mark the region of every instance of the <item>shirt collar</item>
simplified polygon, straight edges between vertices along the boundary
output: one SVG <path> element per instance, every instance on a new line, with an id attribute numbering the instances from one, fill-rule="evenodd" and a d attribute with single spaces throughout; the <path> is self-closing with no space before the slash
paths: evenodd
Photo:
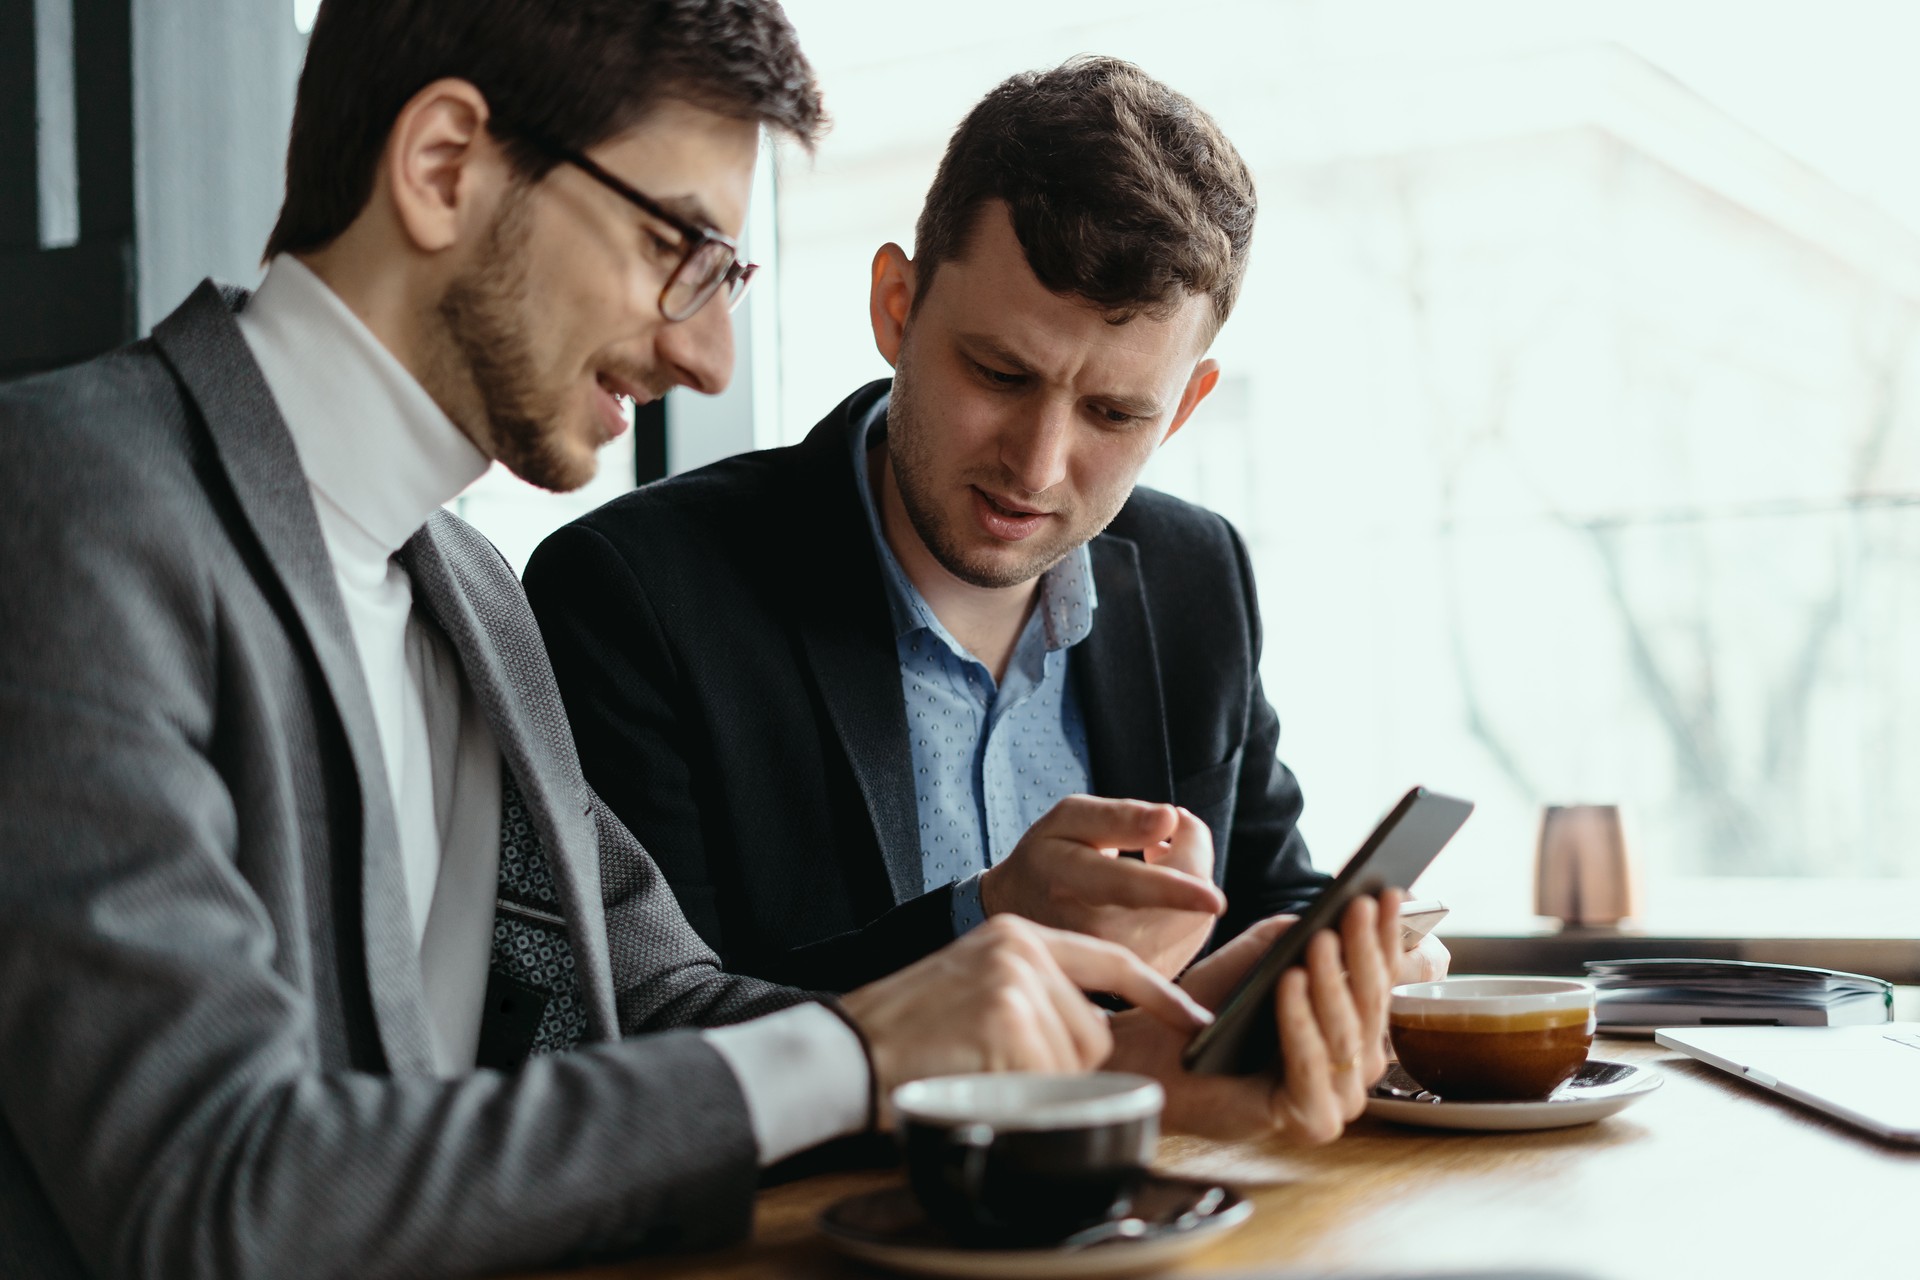
<path id="1" fill-rule="evenodd" d="M 883 395 L 867 413 L 854 419 L 851 434 L 851 448 L 856 484 L 880 560 L 897 639 L 923 628 L 932 632 L 957 653 L 965 653 L 931 609 L 899 563 L 885 537 L 869 475 L 869 453 L 873 431 L 885 422 L 890 397 Z M 1091 631 L 1097 600 L 1089 549 L 1083 543 L 1040 578 L 1040 606 L 1037 612 L 1044 626 L 1047 651 L 1066 649 L 1082 641 Z"/>
<path id="2" fill-rule="evenodd" d="M 457 495 L 486 472 L 489 462 L 382 343 L 317 275 L 290 254 L 272 260 L 261 284 L 239 316 L 239 324 L 287 426 L 308 481 L 388 557 L 398 551 L 437 508 Z"/>

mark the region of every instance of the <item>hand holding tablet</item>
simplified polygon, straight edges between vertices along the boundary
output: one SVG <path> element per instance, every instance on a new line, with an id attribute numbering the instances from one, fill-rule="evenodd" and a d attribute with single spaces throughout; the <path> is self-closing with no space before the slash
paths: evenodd
<path id="1" fill-rule="evenodd" d="M 1280 1052 L 1274 993 L 1283 972 L 1304 963 L 1313 936 L 1339 921 L 1353 898 L 1391 888 L 1406 889 L 1427 867 L 1470 815 L 1472 803 L 1417 787 L 1409 791 L 1384 818 L 1317 901 L 1253 965 L 1217 1013 L 1214 1023 L 1198 1034 L 1187 1047 L 1181 1061 L 1191 1071 L 1216 1074 L 1249 1074 L 1272 1068 Z M 1432 914 L 1428 928 L 1440 918 Z"/>

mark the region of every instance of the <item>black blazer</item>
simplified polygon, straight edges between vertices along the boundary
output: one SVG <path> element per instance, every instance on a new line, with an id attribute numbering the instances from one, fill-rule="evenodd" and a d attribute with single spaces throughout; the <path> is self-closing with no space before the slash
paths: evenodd
<path id="1" fill-rule="evenodd" d="M 863 387 L 826 417 L 799 446 L 745 454 L 629 493 L 554 533 L 535 553 L 524 576 L 591 785 L 643 842 L 678 894 L 686 917 L 733 972 L 842 991 L 893 971 L 952 940 L 950 887 L 923 894 L 917 811 L 893 626 L 850 455 L 850 424 L 890 390 L 885 380 Z M 1068 659 L 1085 717 L 1095 793 L 1186 805 L 1210 826 L 1229 913 L 1215 937 L 1228 937 L 1267 913 L 1296 909 L 1322 886 L 1296 828 L 1302 798 L 1292 773 L 1275 758 L 1279 724 L 1258 680 L 1261 627 L 1245 545 L 1219 515 L 1141 488 L 1090 547 L 1098 599 L 1094 627 Z"/>

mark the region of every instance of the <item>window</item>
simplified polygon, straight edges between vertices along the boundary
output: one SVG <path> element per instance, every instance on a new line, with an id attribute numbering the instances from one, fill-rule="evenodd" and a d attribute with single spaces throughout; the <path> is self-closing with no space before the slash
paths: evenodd
<path id="1" fill-rule="evenodd" d="M 1215 113 L 1255 169 L 1263 202 L 1243 301 L 1214 348 L 1228 376 L 1144 479 L 1224 513 L 1251 543 L 1268 631 L 1264 675 L 1308 799 L 1305 831 L 1322 865 L 1336 865 L 1390 798 L 1415 781 L 1474 796 L 1480 810 L 1421 888 L 1454 904 L 1457 924 L 1497 928 L 1526 922 L 1539 808 L 1552 802 L 1619 802 L 1642 870 L 1651 927 L 1913 935 L 1920 924 L 1920 526 L 1920 173 L 1907 140 L 1920 92 L 1902 62 L 1920 23 L 1899 0 L 1773 6 L 1764 25 L 1741 0 L 1547 5 L 1516 0 L 1298 0 L 1276 3 L 983 0 L 960 23 L 951 10 L 793 0 L 788 6 L 838 123 L 815 160 L 783 157 L 778 440 L 795 440 L 857 384 L 885 374 L 866 325 L 867 263 L 883 241 L 911 244 L 913 218 L 949 132 L 973 101 L 1005 74 L 1091 50 L 1132 58 Z"/>

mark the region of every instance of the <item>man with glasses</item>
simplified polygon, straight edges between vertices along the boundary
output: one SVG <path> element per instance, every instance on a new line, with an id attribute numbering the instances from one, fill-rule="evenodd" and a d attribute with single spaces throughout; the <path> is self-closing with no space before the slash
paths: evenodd
<path id="1" fill-rule="evenodd" d="M 734 255 L 763 126 L 809 138 L 822 120 L 812 75 L 772 0 L 522 4 L 513 0 L 325 0 L 310 35 L 267 276 L 252 295 L 205 284 L 143 342 L 0 394 L 0 1061 L 0 1276 L 375 1276 L 488 1273 L 724 1242 L 747 1230 L 758 1168 L 821 1141 L 871 1126 L 888 1087 L 917 1076 L 987 1068 L 1137 1066 L 1167 1079 L 1174 1114 L 1321 1141 L 1337 1132 L 1380 1067 L 1386 912 L 1365 903 L 1318 971 L 1326 990 L 1282 1005 L 1292 1044 L 1289 1081 L 1185 1081 L 1177 1051 L 1248 955 L 1174 989 L 1121 948 L 1015 921 L 839 1001 L 722 973 L 640 846 L 585 783 L 525 596 L 492 546 L 439 508 L 496 460 L 533 484 L 571 489 L 593 474 L 595 449 L 626 426 L 619 401 L 724 386 L 732 361 L 725 301 L 748 277 Z M 1080 992 L 1118 991 L 1142 1009 L 1109 1021 Z"/>

